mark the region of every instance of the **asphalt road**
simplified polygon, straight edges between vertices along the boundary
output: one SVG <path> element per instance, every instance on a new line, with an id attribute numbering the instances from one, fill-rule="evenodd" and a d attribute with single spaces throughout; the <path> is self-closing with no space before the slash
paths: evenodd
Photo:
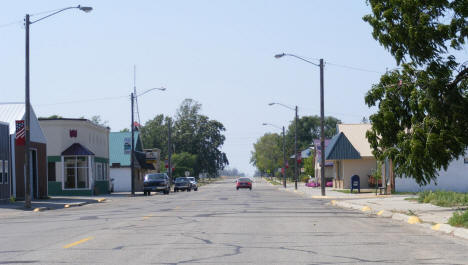
<path id="1" fill-rule="evenodd" d="M 236 191 L 232 181 L 227 180 L 201 187 L 199 191 L 172 193 L 168 195 L 154 195 L 150 197 L 113 197 L 111 202 L 66 209 L 2 217 L 0 221 L 0 264 L 200 264 L 359 264 L 368 263 L 397 264 L 468 264 L 468 242 L 433 232 L 424 231 L 414 226 L 383 218 L 369 217 L 361 213 L 333 207 L 327 201 L 305 198 L 292 193 L 278 191 L 276 187 L 260 182 L 255 183 L 252 191 L 246 190 Z"/>

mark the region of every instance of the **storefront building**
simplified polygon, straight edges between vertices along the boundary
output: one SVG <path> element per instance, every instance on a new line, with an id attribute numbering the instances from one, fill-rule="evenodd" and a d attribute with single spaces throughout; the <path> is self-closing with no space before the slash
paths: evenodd
<path id="1" fill-rule="evenodd" d="M 109 128 L 95 124 L 87 119 L 77 119 L 59 118 L 57 119 L 40 119 L 39 123 L 49 143 L 47 150 L 48 172 L 48 191 L 50 196 L 65 195 L 91 195 L 106 194 L 110 192 L 109 169 Z"/>
<path id="2" fill-rule="evenodd" d="M 17 200 L 24 200 L 26 187 L 25 158 L 24 131 L 25 107 L 25 103 L 0 103 L 0 121 L 5 122 L 9 125 L 9 131 L 10 161 L 3 161 L 3 174 L 9 177 L 7 185 L 10 185 L 10 195 Z M 41 199 L 47 197 L 47 159 L 46 155 L 47 145 L 47 141 L 40 126 L 32 106 L 31 105 L 30 120 L 30 148 L 29 152 L 30 162 L 30 174 L 29 179 L 31 195 L 31 199 Z M 17 124 L 22 124 L 22 127 L 18 127 Z"/>

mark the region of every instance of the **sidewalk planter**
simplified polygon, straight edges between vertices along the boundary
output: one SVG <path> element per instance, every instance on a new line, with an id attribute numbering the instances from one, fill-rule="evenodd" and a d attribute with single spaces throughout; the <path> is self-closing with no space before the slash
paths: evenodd
<path id="1" fill-rule="evenodd" d="M 95 124 L 87 119 L 73 119 L 60 118 L 56 119 L 40 119 L 40 124 L 43 129 L 44 133 L 50 144 L 47 149 L 48 171 L 48 194 L 52 196 L 88 196 L 109 193 L 109 128 Z"/>

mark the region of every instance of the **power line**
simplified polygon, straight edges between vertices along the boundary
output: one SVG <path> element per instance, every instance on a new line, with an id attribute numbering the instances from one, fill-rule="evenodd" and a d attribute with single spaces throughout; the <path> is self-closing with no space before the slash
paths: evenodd
<path id="1" fill-rule="evenodd" d="M 36 106 L 50 106 L 67 104 L 82 103 L 92 102 L 99 101 L 112 100 L 124 98 L 129 97 L 127 96 L 117 96 L 115 97 L 105 97 L 101 98 L 87 99 L 72 101 L 68 101 L 58 102 L 46 104 L 39 104 Z"/>
<path id="2" fill-rule="evenodd" d="M 0 25 L 0 28 L 6 27 L 14 25 L 23 23 L 23 20 L 18 20 L 20 21 L 16 21 Z"/>
<path id="3" fill-rule="evenodd" d="M 351 66 L 339 64 L 337 64 L 326 61 L 326 64 L 333 66 L 341 67 L 344 68 L 357 71 L 367 72 L 380 74 L 384 74 L 386 72 L 377 71 L 363 68 Z"/>

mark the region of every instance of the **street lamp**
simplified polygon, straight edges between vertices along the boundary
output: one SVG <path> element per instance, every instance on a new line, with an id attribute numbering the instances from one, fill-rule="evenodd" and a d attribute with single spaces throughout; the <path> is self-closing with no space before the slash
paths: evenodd
<path id="1" fill-rule="evenodd" d="M 319 64 L 317 64 L 301 57 L 293 54 L 282 53 L 280 54 L 276 54 L 274 57 L 278 59 L 286 56 L 290 56 L 319 67 L 320 69 L 320 102 L 321 122 L 321 126 L 320 124 L 321 130 L 321 195 L 325 197 L 325 167 L 324 169 L 325 161 L 325 146 L 324 123 L 324 64 L 323 59 L 319 59 Z"/>
<path id="2" fill-rule="evenodd" d="M 131 93 L 130 97 L 131 99 L 131 194 L 135 196 L 135 189 L 134 178 L 135 180 L 134 173 L 134 148 L 135 150 L 134 141 L 134 127 L 135 129 L 134 120 L 134 104 L 135 98 L 139 97 L 137 96 L 142 96 L 148 93 L 149 92 L 156 90 L 164 91 L 167 89 L 163 87 L 160 88 L 152 88 L 145 91 L 138 95 Z"/>
<path id="3" fill-rule="evenodd" d="M 281 103 L 274 102 L 267 104 L 270 106 L 275 105 L 279 105 L 289 109 L 295 111 L 295 134 L 294 151 L 295 155 L 294 156 L 295 162 L 294 172 L 295 186 L 296 191 L 297 189 L 297 184 L 298 180 L 297 173 L 297 128 L 298 112 L 298 108 L 296 105 L 295 108 L 289 106 Z"/>
<path id="4" fill-rule="evenodd" d="M 25 163 L 26 167 L 25 196 L 25 208 L 31 208 L 31 197 L 30 176 L 31 178 L 30 158 L 29 154 L 30 150 L 30 75 L 29 36 L 29 31 L 30 25 L 45 19 L 49 17 L 69 9 L 78 9 L 83 11 L 88 12 L 92 11 L 92 7 L 86 7 L 78 5 L 79 6 L 64 8 L 36 20 L 32 21 L 30 19 L 30 15 L 26 13 L 25 20 L 25 84 L 25 147 Z"/>
<path id="5" fill-rule="evenodd" d="M 261 125 L 265 126 L 269 126 L 268 125 L 279 129 L 282 129 L 282 142 L 283 160 L 283 173 L 282 171 L 283 177 L 283 185 L 285 189 L 286 187 L 286 163 L 285 146 L 285 129 L 283 125 L 282 127 L 272 124 L 268 123 L 264 123 Z"/>

